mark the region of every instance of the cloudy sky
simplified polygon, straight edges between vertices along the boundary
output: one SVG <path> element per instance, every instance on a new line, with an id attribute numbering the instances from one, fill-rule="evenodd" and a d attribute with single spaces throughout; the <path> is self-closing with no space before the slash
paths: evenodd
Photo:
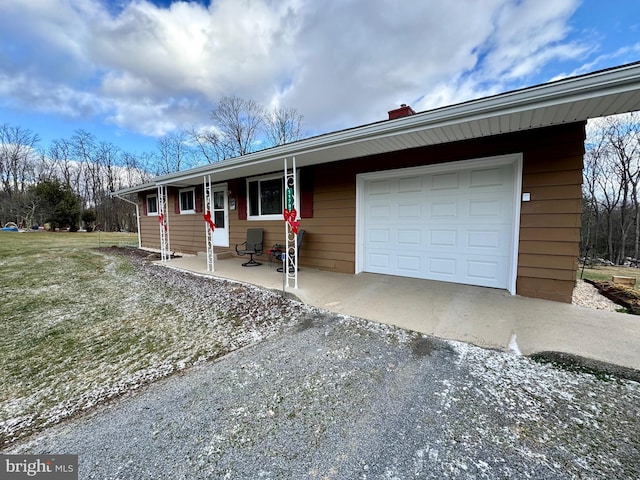
<path id="1" fill-rule="evenodd" d="M 41 136 L 44 147 L 57 138 L 69 138 L 80 128 L 136 154 L 153 148 L 158 137 L 175 130 L 208 125 L 210 112 L 222 96 L 236 95 L 268 106 L 295 107 L 303 116 L 307 135 L 320 134 L 387 118 L 387 111 L 405 103 L 420 111 L 640 60 L 640 0 L 347 0 L 215 0 L 209 1 L 129 0 L 0 0 L 0 122 L 27 128 Z"/>

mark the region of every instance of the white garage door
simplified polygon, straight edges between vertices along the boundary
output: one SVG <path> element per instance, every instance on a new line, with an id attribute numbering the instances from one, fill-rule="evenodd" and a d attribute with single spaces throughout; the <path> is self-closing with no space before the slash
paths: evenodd
<path id="1" fill-rule="evenodd" d="M 512 156 L 508 163 L 491 161 L 463 162 L 426 168 L 401 170 L 365 175 L 359 181 L 361 207 L 359 212 L 362 270 L 368 272 L 428 279 L 499 288 L 512 289 L 512 265 L 514 261 L 515 197 L 517 163 Z"/>

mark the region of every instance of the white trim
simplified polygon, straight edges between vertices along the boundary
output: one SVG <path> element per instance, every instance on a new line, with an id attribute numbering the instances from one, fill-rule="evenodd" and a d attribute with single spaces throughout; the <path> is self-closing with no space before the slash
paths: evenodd
<path id="1" fill-rule="evenodd" d="M 213 242 L 213 232 L 209 224 L 205 221 L 205 237 L 206 247 L 207 267 L 207 271 L 211 272 L 215 271 L 215 256 Z M 211 215 L 212 209 L 211 181 L 210 176 L 205 175 L 203 178 L 203 213 Z"/>
<path id="2" fill-rule="evenodd" d="M 285 220 L 285 263 L 283 266 L 283 274 L 285 278 L 286 287 L 290 287 L 292 280 L 294 289 L 298 289 L 298 234 L 293 232 L 289 224 Z M 289 167 L 287 158 L 284 159 L 284 187 L 285 191 L 283 193 L 285 198 L 284 202 L 286 203 L 286 190 L 292 187 L 294 195 L 294 202 L 293 209 L 299 213 L 299 206 L 298 186 L 297 179 L 299 173 L 296 167 L 296 160 L 293 156 L 291 167 L 291 173 L 289 173 Z M 295 221 L 300 221 L 299 214 L 295 217 Z M 283 214 L 284 208 L 288 205 L 283 205 Z M 291 187 L 287 186 L 291 183 Z"/>
<path id="3" fill-rule="evenodd" d="M 229 236 L 230 232 L 229 215 L 229 190 L 227 182 L 221 182 L 211 186 L 211 191 L 222 190 L 224 191 L 224 217 L 225 225 L 224 230 L 226 230 L 226 234 L 225 238 L 223 242 L 214 243 L 214 246 L 221 247 L 229 247 Z M 212 195 L 212 204 L 215 199 Z"/>
<path id="4" fill-rule="evenodd" d="M 153 194 L 149 194 L 145 195 L 145 204 L 146 216 L 158 216 L 159 207 L 158 202 L 158 197 L 157 193 Z M 156 199 L 156 211 L 154 212 L 150 212 L 149 210 L 149 206 L 148 199 L 152 197 Z"/>
<path id="5" fill-rule="evenodd" d="M 188 188 L 183 188 L 179 190 L 178 195 L 178 199 L 180 214 L 196 214 L 196 204 L 195 191 L 195 187 L 190 187 Z M 182 200 L 182 194 L 191 192 L 193 207 L 193 209 L 183 209 Z"/>
<path id="6" fill-rule="evenodd" d="M 519 153 L 514 163 L 515 171 L 515 175 L 514 196 L 513 200 L 514 204 L 514 212 L 513 235 L 512 239 L 513 243 L 512 251 L 511 268 L 508 286 L 508 290 L 512 295 L 516 295 L 516 288 L 518 264 L 519 241 L 521 210 L 522 192 L 523 162 L 523 154 Z"/>
<path id="7" fill-rule="evenodd" d="M 283 219 L 282 213 L 284 205 L 284 198 L 285 190 L 284 181 L 282 173 L 271 174 L 252 177 L 246 179 L 246 189 L 247 211 L 247 221 L 271 221 L 273 220 L 282 221 Z M 251 201 L 249 184 L 252 182 L 258 182 L 258 186 L 263 181 L 273 180 L 278 179 L 282 181 L 280 212 L 276 214 L 260 215 L 251 215 Z M 260 198 L 258 198 L 258 204 L 260 211 Z"/>
<path id="8" fill-rule="evenodd" d="M 355 251 L 356 257 L 355 274 L 362 273 L 364 262 L 363 249 L 361 245 L 364 237 L 364 223 L 362 217 L 364 213 L 364 184 L 368 181 L 388 178 L 397 176 L 418 175 L 430 174 L 455 170 L 462 170 L 474 167 L 485 167 L 500 166 L 514 164 L 514 201 L 511 264 L 507 283 L 509 292 L 515 296 L 517 274 L 520 219 L 520 203 L 522 187 L 522 173 L 523 157 L 522 153 L 517 153 L 498 156 L 442 163 L 438 164 L 389 170 L 360 174 L 356 176 L 356 233 Z"/>

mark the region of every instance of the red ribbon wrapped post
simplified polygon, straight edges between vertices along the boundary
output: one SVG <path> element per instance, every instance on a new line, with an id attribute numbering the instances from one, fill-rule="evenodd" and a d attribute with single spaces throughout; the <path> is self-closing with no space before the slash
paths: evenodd
<path id="1" fill-rule="evenodd" d="M 284 208 L 284 212 L 283 215 L 286 222 L 290 225 L 291 229 L 294 234 L 298 234 L 299 221 L 296 221 L 297 215 L 295 208 L 294 208 L 290 211 Z"/>
<path id="2" fill-rule="evenodd" d="M 165 229 L 163 230 L 167 231 L 167 226 L 164 220 L 164 216 L 163 213 L 160 213 L 158 216 L 158 220 L 160 224 Z"/>
<path id="3" fill-rule="evenodd" d="M 212 232 L 214 231 L 216 226 L 211 217 L 211 213 L 212 212 L 208 211 L 203 215 L 203 217 L 205 221 L 209 226 L 210 227 Z"/>

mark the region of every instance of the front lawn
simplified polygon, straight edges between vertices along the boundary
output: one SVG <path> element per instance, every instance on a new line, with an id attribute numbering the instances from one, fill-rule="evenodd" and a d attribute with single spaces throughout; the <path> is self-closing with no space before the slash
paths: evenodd
<path id="1" fill-rule="evenodd" d="M 135 235 L 94 233 L 3 232 L 0 236 L 0 289 L 3 293 L 0 308 L 3 332 L 0 338 L 0 447 L 76 413 L 193 364 L 220 356 L 272 334 L 301 312 L 301 307 L 278 296 L 249 286 L 187 274 L 155 265 L 134 249 L 116 247 L 122 244 L 137 244 Z"/>
<path id="2" fill-rule="evenodd" d="M 636 278 L 636 284 L 635 289 L 640 291 L 640 268 L 622 266 L 618 266 L 596 265 L 598 266 L 588 267 L 584 269 L 584 274 L 582 278 L 589 280 L 600 282 L 606 281 L 611 282 L 613 276 L 626 276 Z M 582 265 L 580 265 L 577 274 L 577 278 L 580 279 L 582 274 Z"/>

